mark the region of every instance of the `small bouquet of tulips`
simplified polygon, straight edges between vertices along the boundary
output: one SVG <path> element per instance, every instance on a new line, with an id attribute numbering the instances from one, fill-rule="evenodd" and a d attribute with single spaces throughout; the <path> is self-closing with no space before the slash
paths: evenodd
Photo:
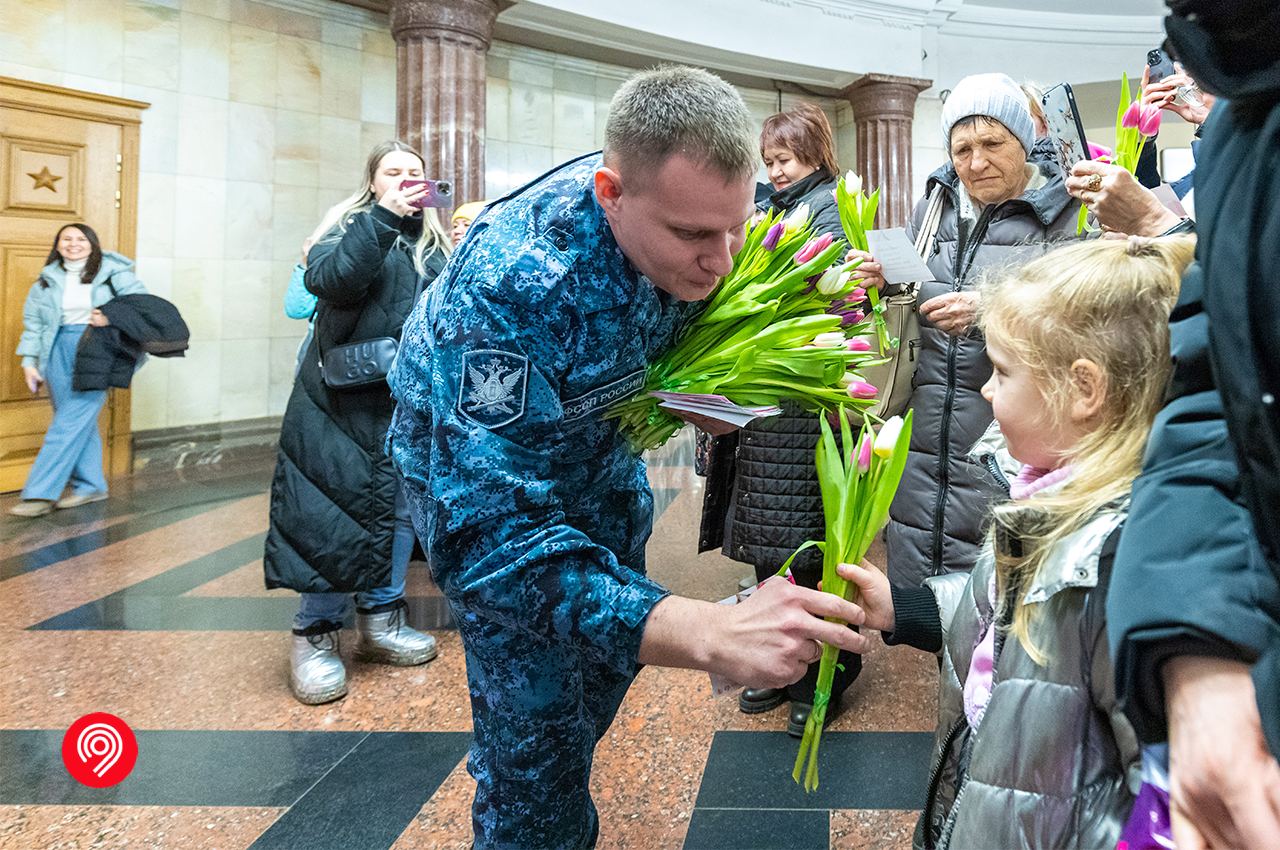
<path id="1" fill-rule="evenodd" d="M 879 200 L 879 189 L 874 190 L 869 197 L 864 194 L 861 176 L 849 170 L 837 183 L 836 194 L 837 207 L 845 237 L 851 248 L 870 253 L 867 231 L 873 228 Z M 889 349 L 899 346 L 899 339 L 889 337 L 887 324 L 883 315 L 885 308 L 880 299 L 878 290 L 874 286 L 868 290 L 856 290 L 869 299 L 874 326 L 879 346 L 879 352 L 883 357 Z"/>
<path id="2" fill-rule="evenodd" d="M 835 570 L 840 563 L 860 564 L 886 520 L 905 467 L 912 428 L 912 411 L 904 418 L 896 416 L 885 421 L 876 435 L 866 419 L 855 442 L 847 417 L 840 415 L 841 440 L 838 445 L 825 416 L 820 417 L 822 435 L 816 451 L 816 464 L 825 520 L 825 542 L 809 541 L 788 559 L 778 574 L 785 575 L 798 552 L 815 545 L 823 552 L 822 590 L 856 603 L 856 586 L 843 579 Z M 793 779 L 809 792 L 818 788 L 817 758 L 839 650 L 824 643 L 814 699 L 793 770 Z"/>
<path id="3" fill-rule="evenodd" d="M 838 264 L 846 245 L 829 234 L 813 235 L 806 204 L 786 216 L 776 210 L 749 227 L 744 245 L 735 256 L 733 269 L 720 283 L 699 315 L 686 327 L 673 347 L 648 366 L 642 391 L 613 405 L 605 416 L 619 420 L 621 431 L 636 452 L 661 447 L 685 423 L 670 410 L 670 400 L 654 393 L 703 395 L 713 402 L 768 408 L 787 398 L 811 410 L 834 410 L 851 404 L 867 406 L 873 402 L 877 390 L 861 379 L 857 367 L 874 359 L 870 344 L 857 337 L 867 329 L 860 312 L 840 310 L 858 287 L 848 273 L 856 263 Z"/>
<path id="4" fill-rule="evenodd" d="M 1140 156 L 1147 140 L 1158 134 L 1161 122 L 1161 110 L 1158 106 L 1142 104 L 1143 89 L 1139 88 L 1136 99 L 1132 94 L 1127 75 L 1123 75 L 1115 129 L 1116 144 L 1114 150 L 1109 154 L 1108 161 L 1123 168 L 1131 173 L 1135 173 Z M 1087 226 L 1088 208 L 1082 204 L 1079 212 L 1077 234 L 1083 233 Z"/>

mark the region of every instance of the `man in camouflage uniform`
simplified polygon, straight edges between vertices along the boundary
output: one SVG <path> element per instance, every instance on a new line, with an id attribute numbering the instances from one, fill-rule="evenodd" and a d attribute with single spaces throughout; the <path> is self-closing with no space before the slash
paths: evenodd
<path id="1" fill-rule="evenodd" d="M 817 654 L 816 638 L 853 648 L 862 638 L 813 615 L 859 616 L 856 608 L 832 597 L 776 581 L 733 609 L 674 596 L 644 575 L 644 547 L 652 527 L 652 499 L 642 461 L 631 453 L 604 409 L 640 388 L 647 362 L 668 347 L 692 309 L 730 269 L 752 207 L 756 158 L 747 111 L 733 88 L 702 70 L 670 68 L 639 74 L 621 88 L 610 107 L 605 151 L 567 163 L 491 207 L 478 219 L 406 326 L 391 386 L 400 404 L 387 442 L 403 475 L 417 527 L 428 548 L 433 574 L 452 607 L 466 653 L 475 736 L 468 767 L 478 784 L 472 815 L 476 847 L 575 848 L 594 846 L 599 822 L 587 789 L 595 743 L 605 734 L 641 662 L 708 669 L 742 682 L 784 684 L 798 679 Z"/>

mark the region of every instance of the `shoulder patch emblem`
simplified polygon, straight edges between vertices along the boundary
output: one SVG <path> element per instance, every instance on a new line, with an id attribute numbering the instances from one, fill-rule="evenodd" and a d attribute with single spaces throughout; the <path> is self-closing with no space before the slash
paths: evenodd
<path id="1" fill-rule="evenodd" d="M 462 371 L 457 408 L 460 415 L 488 429 L 497 428 L 515 421 L 524 414 L 529 360 L 522 355 L 496 350 L 479 349 L 465 352 L 462 357 Z"/>

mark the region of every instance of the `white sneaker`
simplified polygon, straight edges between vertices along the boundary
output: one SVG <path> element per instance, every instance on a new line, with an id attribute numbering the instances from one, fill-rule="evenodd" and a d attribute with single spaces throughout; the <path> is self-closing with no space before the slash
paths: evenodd
<path id="1" fill-rule="evenodd" d="M 55 501 L 54 506 L 59 509 L 68 509 L 91 503 L 102 501 L 108 499 L 108 493 L 104 491 L 83 494 L 72 494 Z"/>
<path id="2" fill-rule="evenodd" d="M 53 508 L 53 502 L 46 500 L 24 500 L 11 507 L 7 512 L 11 515 L 29 518 L 43 516 L 52 512 Z"/>

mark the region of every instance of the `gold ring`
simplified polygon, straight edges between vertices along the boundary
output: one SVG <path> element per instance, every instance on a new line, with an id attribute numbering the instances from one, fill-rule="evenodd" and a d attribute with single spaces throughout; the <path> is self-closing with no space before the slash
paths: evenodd
<path id="1" fill-rule="evenodd" d="M 1093 174 L 1086 185 L 1087 190 L 1097 193 L 1102 188 L 1103 178 L 1101 174 Z"/>

